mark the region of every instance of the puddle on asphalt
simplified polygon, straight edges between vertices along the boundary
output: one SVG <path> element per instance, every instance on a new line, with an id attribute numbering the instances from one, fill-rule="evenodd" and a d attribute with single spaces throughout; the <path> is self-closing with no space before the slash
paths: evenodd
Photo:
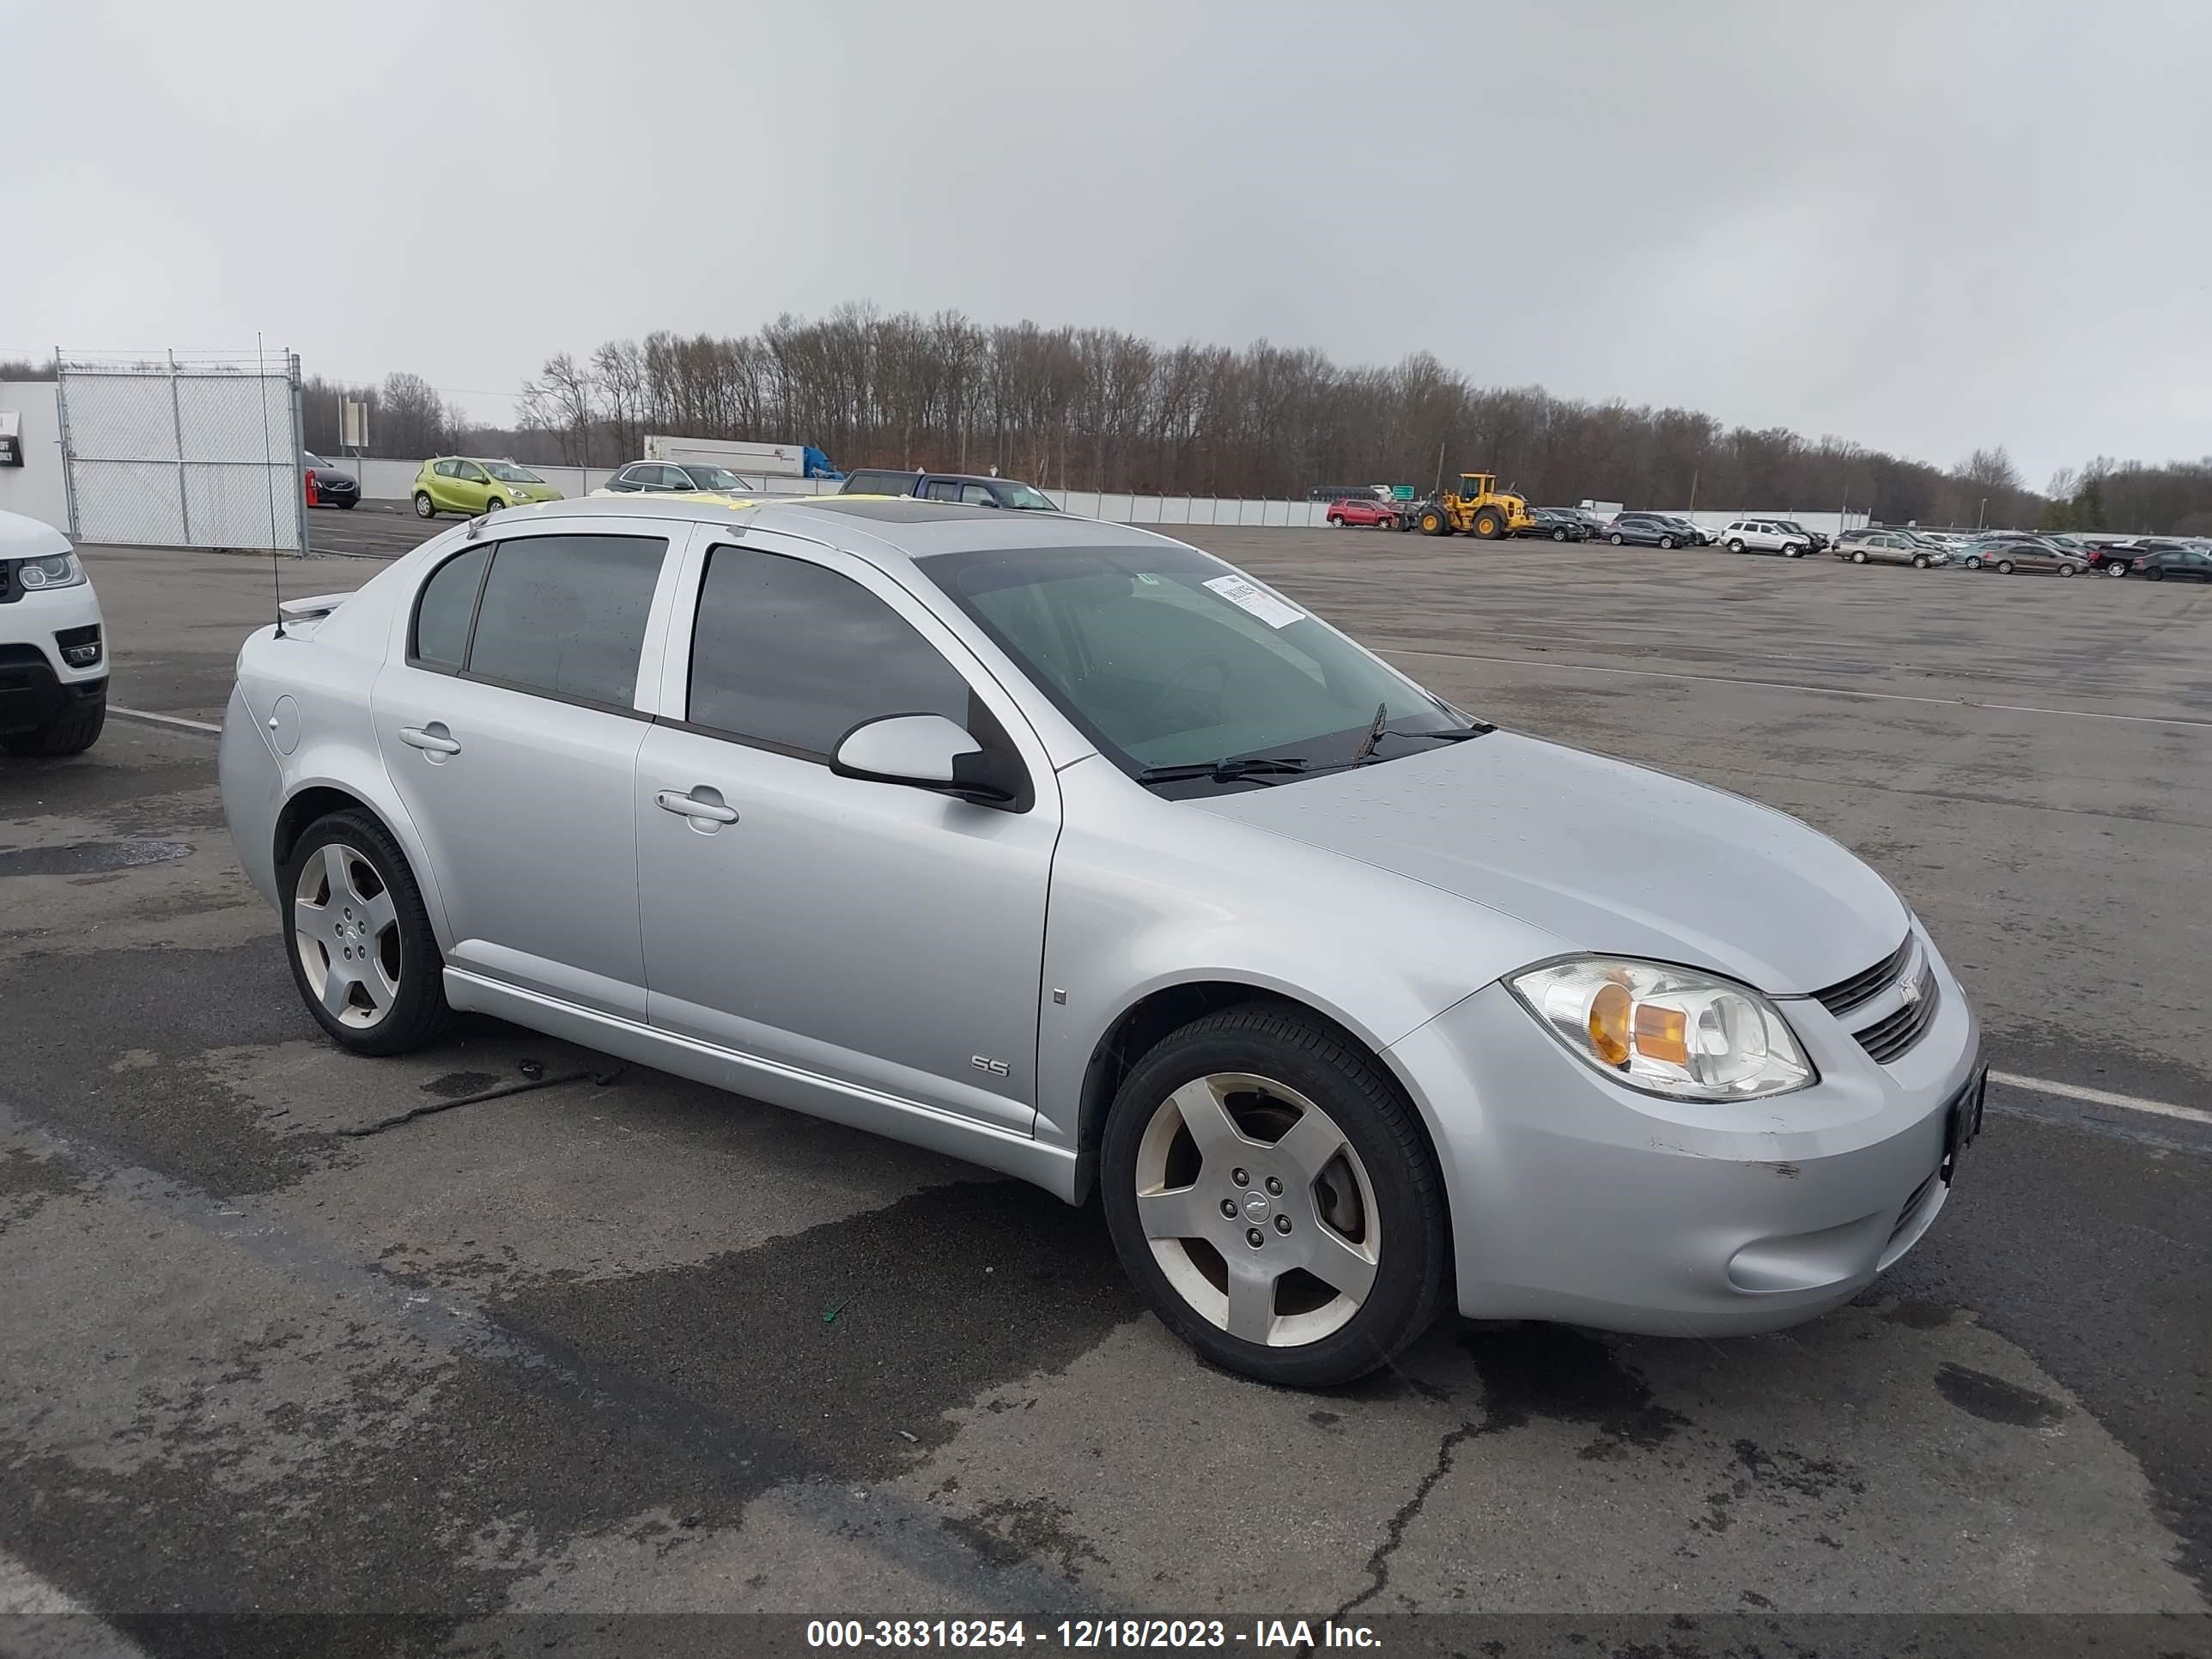
<path id="1" fill-rule="evenodd" d="M 184 858 L 194 849 L 189 843 L 173 840 L 142 839 L 138 840 L 83 842 L 53 847 L 34 847 L 0 852 L 0 878 L 31 875 L 74 875 L 130 868 Z"/>

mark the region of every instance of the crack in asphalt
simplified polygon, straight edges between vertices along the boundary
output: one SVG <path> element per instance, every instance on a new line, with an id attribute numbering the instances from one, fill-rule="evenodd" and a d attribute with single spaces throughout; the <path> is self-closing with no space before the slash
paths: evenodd
<path id="1" fill-rule="evenodd" d="M 599 1088 L 608 1087 L 618 1079 L 626 1067 L 618 1066 L 600 1073 L 585 1067 L 554 1077 L 530 1077 L 453 1099 L 422 1104 L 364 1126 L 337 1129 L 337 1135 L 362 1139 L 433 1115 L 547 1088 L 588 1080 Z"/>
<path id="2" fill-rule="evenodd" d="M 1441 1437 L 1434 1462 L 1411 1494 L 1388 1521 L 1384 1538 L 1369 1558 L 1365 1566 L 1372 1582 L 1366 1588 L 1336 1608 L 1330 1616 L 1331 1622 L 1339 1621 L 1382 1593 L 1389 1583 L 1390 1559 L 1401 1546 L 1407 1530 L 1436 1486 L 1451 1471 L 1458 1447 L 1492 1427 L 1487 1418 L 1466 1421 Z"/>

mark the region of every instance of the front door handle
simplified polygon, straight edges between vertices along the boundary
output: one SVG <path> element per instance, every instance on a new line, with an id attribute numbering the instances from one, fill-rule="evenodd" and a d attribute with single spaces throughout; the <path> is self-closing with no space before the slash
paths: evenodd
<path id="1" fill-rule="evenodd" d="M 698 794 L 684 794 L 669 789 L 657 792 L 654 801 L 661 809 L 687 818 L 717 824 L 734 823 L 738 821 L 739 814 L 717 799 L 701 799 Z"/>
<path id="2" fill-rule="evenodd" d="M 461 745 L 451 737 L 442 722 L 433 721 L 428 727 L 402 726 L 398 733 L 404 743 L 437 757 L 448 757 L 460 753 Z"/>

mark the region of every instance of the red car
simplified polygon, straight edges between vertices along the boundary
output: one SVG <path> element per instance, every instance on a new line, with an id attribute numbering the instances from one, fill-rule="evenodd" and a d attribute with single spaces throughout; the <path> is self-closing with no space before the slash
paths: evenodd
<path id="1" fill-rule="evenodd" d="M 1358 526 L 1393 531 L 1400 527 L 1401 515 L 1395 507 L 1374 498 L 1346 497 L 1332 502 L 1325 516 L 1330 526 Z"/>

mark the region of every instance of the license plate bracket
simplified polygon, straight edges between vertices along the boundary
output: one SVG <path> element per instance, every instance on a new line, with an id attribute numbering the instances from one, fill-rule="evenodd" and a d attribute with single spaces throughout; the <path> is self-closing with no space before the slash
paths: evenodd
<path id="1" fill-rule="evenodd" d="M 1947 1113 L 1943 1155 L 1938 1173 L 1946 1187 L 1954 1184 L 1960 1155 L 1979 1135 L 1983 1123 L 1988 1072 L 1986 1066 L 1978 1067 L 1971 1080 L 1953 1100 Z"/>

